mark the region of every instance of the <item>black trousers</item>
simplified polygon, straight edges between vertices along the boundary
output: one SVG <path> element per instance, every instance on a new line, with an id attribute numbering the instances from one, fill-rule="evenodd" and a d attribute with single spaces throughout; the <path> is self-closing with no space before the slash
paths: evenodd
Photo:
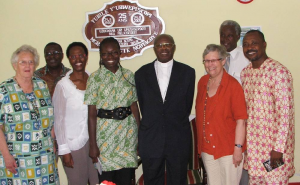
<path id="1" fill-rule="evenodd" d="M 99 182 L 99 184 L 103 181 L 105 180 L 110 181 L 114 183 L 116 183 L 116 185 L 131 185 L 132 181 L 131 183 L 132 176 L 135 171 L 135 168 L 123 168 L 119 170 L 109 171 L 103 171 L 101 176 L 98 172 Z"/>
<path id="2" fill-rule="evenodd" d="M 144 179 L 144 184 L 147 185 L 164 185 L 166 180 L 166 184 L 169 185 L 187 185 L 187 174 L 188 156 L 177 156 L 165 154 L 165 155 L 160 158 L 142 158 L 143 171 Z M 166 172 L 166 177 L 165 175 Z"/>

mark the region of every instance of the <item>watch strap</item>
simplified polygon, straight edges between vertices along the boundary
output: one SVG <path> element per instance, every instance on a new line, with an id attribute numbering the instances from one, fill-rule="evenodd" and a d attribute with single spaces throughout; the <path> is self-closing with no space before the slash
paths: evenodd
<path id="1" fill-rule="evenodd" d="M 235 144 L 236 147 L 240 148 L 244 147 L 243 146 L 239 144 Z"/>

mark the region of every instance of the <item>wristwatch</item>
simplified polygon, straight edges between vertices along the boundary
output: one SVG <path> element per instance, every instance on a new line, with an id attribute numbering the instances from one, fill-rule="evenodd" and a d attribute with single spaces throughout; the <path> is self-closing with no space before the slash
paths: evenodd
<path id="1" fill-rule="evenodd" d="M 235 144 L 236 147 L 241 148 L 242 148 L 242 145 L 238 144 Z"/>

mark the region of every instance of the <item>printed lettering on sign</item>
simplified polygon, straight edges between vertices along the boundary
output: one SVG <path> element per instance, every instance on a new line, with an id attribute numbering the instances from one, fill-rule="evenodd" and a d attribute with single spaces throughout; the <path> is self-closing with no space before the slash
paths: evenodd
<path id="1" fill-rule="evenodd" d="M 98 52 L 100 43 L 105 37 L 113 37 L 118 40 L 121 48 L 121 59 L 130 59 L 142 54 L 145 49 L 153 47 L 154 39 L 160 34 L 164 33 L 165 27 L 164 21 L 159 15 L 158 8 L 151 8 L 142 6 L 137 1 L 126 0 L 122 1 L 112 1 L 109 3 L 105 3 L 101 9 L 94 12 L 86 12 L 86 22 L 84 26 L 84 37 L 88 43 L 90 50 Z"/>

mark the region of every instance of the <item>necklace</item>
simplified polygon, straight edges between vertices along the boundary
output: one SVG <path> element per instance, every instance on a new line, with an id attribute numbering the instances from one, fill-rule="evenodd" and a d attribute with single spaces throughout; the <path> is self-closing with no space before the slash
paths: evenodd
<path id="1" fill-rule="evenodd" d="M 207 84 L 207 88 L 206 95 L 204 103 L 204 109 L 203 124 L 203 136 L 206 143 L 211 143 L 209 142 L 211 141 L 207 140 L 205 131 L 206 115 L 206 108 L 208 96 L 209 89 L 209 85 L 208 85 L 211 79 L 211 77 L 210 77 L 208 82 Z M 221 79 L 218 85 L 217 90 L 219 86 L 220 85 L 222 78 Z"/>
<path id="2" fill-rule="evenodd" d="M 35 101 L 36 99 L 33 92 L 34 90 L 34 85 L 32 81 L 31 80 L 32 86 L 32 92 L 28 93 L 25 93 L 23 90 L 23 89 L 18 82 L 16 78 L 15 76 L 14 79 L 17 84 L 22 90 L 22 91 L 25 96 L 28 103 L 29 104 L 31 104 L 33 108 L 33 110 L 35 114 L 31 116 L 36 119 L 37 122 L 40 117 L 39 110 L 37 105 Z"/>

